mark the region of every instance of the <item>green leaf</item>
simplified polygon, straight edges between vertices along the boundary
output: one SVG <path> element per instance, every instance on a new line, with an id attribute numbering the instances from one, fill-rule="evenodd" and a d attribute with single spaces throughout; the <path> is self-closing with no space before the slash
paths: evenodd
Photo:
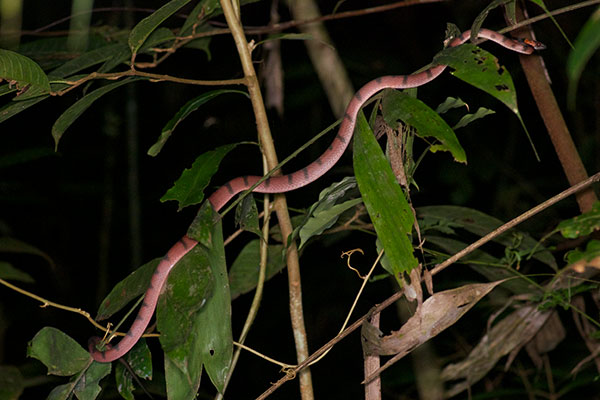
<path id="1" fill-rule="evenodd" d="M 452 129 L 455 130 L 463 127 L 471 123 L 488 115 L 494 114 L 496 112 L 494 111 L 483 107 L 479 107 L 475 113 L 471 114 L 465 114 L 459 121 Z"/>
<path id="2" fill-rule="evenodd" d="M 170 29 L 164 27 L 160 27 L 152 32 L 138 51 L 138 53 L 153 53 L 156 51 L 154 49 L 166 43 L 175 41 L 176 37 Z M 162 47 L 168 47 L 167 45 Z"/>
<path id="3" fill-rule="evenodd" d="M 67 128 L 88 108 L 97 100 L 102 96 L 115 89 L 123 85 L 144 79 L 139 77 L 132 77 L 120 81 L 108 84 L 86 95 L 68 108 L 55 122 L 52 128 L 52 133 L 55 143 L 55 149 L 57 149 L 59 141 Z"/>
<path id="4" fill-rule="evenodd" d="M 240 252 L 231 266 L 229 273 L 230 290 L 232 300 L 243 294 L 250 292 L 256 287 L 258 279 L 260 256 L 260 240 L 256 239 L 249 242 Z M 283 245 L 269 245 L 265 275 L 265 280 L 268 280 L 283 269 L 287 265 L 281 255 L 283 249 Z"/>
<path id="5" fill-rule="evenodd" d="M 540 289 L 522 278 L 518 272 L 511 268 L 501 266 L 501 260 L 481 250 L 477 249 L 472 252 L 461 259 L 459 262 L 468 264 L 470 268 L 482 275 L 490 281 L 508 280 L 501 285 L 515 294 L 532 294 L 540 292 Z M 467 247 L 466 243 L 450 238 L 431 235 L 426 235 L 424 238 L 428 246 L 433 245 L 441 249 L 450 255 L 457 253 Z M 519 278 L 521 279 L 507 279 L 509 278 Z M 439 262 L 444 261 L 440 259 Z"/>
<path id="6" fill-rule="evenodd" d="M 41 159 L 47 157 L 56 157 L 57 155 L 54 151 L 47 147 L 34 147 L 15 151 L 5 155 L 0 156 L 0 169 L 15 166 L 20 164 L 24 164 Z"/>
<path id="7" fill-rule="evenodd" d="M 427 231 L 433 229 L 448 234 L 456 234 L 455 230 L 459 228 L 481 237 L 501 226 L 503 221 L 476 210 L 464 207 L 452 206 L 429 206 L 425 207 L 420 207 L 416 209 L 419 224 L 422 234 L 426 234 Z M 559 270 L 553 255 L 529 235 L 515 230 L 511 230 L 491 240 L 507 248 L 511 248 L 515 245 L 513 239 L 515 234 L 522 236 L 520 243 L 516 249 L 524 254 L 528 254 L 535 250 L 537 251 L 531 257 L 547 265 L 554 270 Z"/>
<path id="8" fill-rule="evenodd" d="M 89 365 L 91 361 L 90 354 L 84 349 L 74 340 L 59 330 L 51 327 L 46 327 L 41 329 L 29 343 L 26 356 L 38 359 L 48 368 L 48 374 L 63 376 L 71 376 L 81 371 Z"/>
<path id="9" fill-rule="evenodd" d="M 184 23 L 181 28 L 180 36 L 186 36 L 192 34 L 194 25 L 199 24 L 200 27 L 204 26 L 204 22 L 209 18 L 213 17 L 213 14 L 221 14 L 222 10 L 221 9 L 219 0 L 200 0 L 194 8 L 189 14 L 188 17 Z"/>
<path id="10" fill-rule="evenodd" d="M 171 0 L 149 16 L 140 21 L 132 30 L 128 39 L 128 43 L 132 53 L 136 54 L 149 36 L 160 24 L 186 4 L 191 0 Z"/>
<path id="11" fill-rule="evenodd" d="M 15 400 L 19 399 L 25 387 L 25 380 L 18 368 L 14 366 L 4 365 L 0 365 L 0 399 L 7 400 Z"/>
<path id="12" fill-rule="evenodd" d="M 156 156 L 162 149 L 162 148 L 173 132 L 179 123 L 183 121 L 188 116 L 195 111 L 201 106 L 219 95 L 227 93 L 239 93 L 248 96 L 246 92 L 235 90 L 213 90 L 205 93 L 187 102 L 162 129 L 160 136 L 156 143 L 148 150 L 147 154 L 151 156 Z"/>
<path id="13" fill-rule="evenodd" d="M 121 397 L 127 400 L 135 400 L 133 393 L 135 386 L 133 383 L 133 378 L 131 374 L 127 368 L 121 363 L 117 363 L 115 366 L 115 381 L 117 389 Z"/>
<path id="14" fill-rule="evenodd" d="M 566 70 L 569 81 L 568 96 L 568 101 L 570 108 L 574 108 L 578 83 L 582 72 L 592 55 L 597 51 L 600 46 L 600 7 L 595 11 L 584 25 L 578 35 L 574 44 L 574 48 L 570 53 L 567 60 Z"/>
<path id="15" fill-rule="evenodd" d="M 500 7 L 508 3 L 514 2 L 514 0 L 494 0 L 488 4 L 479 14 L 475 19 L 471 27 L 471 37 L 476 37 L 480 29 L 488 15 L 490 11 L 491 11 L 495 8 Z"/>
<path id="16" fill-rule="evenodd" d="M 172 399 L 187 399 L 194 398 L 198 389 L 202 372 L 202 368 L 204 364 L 210 378 L 217 390 L 222 391 L 226 374 L 230 365 L 233 348 L 233 342 L 231 328 L 231 319 L 230 297 L 220 220 L 213 228 L 211 235 L 213 239 L 213 246 L 208 249 L 200 245 L 196 246 L 206 252 L 211 270 L 214 277 L 214 292 L 200 311 L 191 316 L 192 329 L 185 342 L 165 353 L 165 371 L 168 397 Z"/>
<path id="17" fill-rule="evenodd" d="M 400 187 L 396 182 L 395 177 L 362 112 L 357 117 L 357 126 L 354 139 L 354 152 L 353 157 L 355 174 L 359 189 L 379 239 L 384 247 L 386 255 L 390 261 L 393 269 L 392 273 L 396 279 L 400 281 L 402 273 L 409 272 L 418 265 L 418 261 L 413 255 L 413 249 L 409 237 L 411 233 L 414 219 L 411 209 Z"/>
<path id="18" fill-rule="evenodd" d="M 111 370 L 111 363 L 105 363 L 93 362 L 86 370 L 83 377 L 77 381 L 77 383 L 74 388 L 74 393 L 77 398 L 83 400 L 91 400 L 95 399 L 101 391 L 101 387 L 99 385 L 100 380 L 109 374 Z"/>
<path id="19" fill-rule="evenodd" d="M 215 291 L 199 314 L 198 336 L 199 352 L 211 381 L 218 391 L 222 393 L 226 376 L 230 366 L 233 352 L 233 340 L 231 326 L 231 298 L 224 249 L 221 222 L 214 226 L 213 237 L 213 246 L 208 250 L 209 261 L 215 280 Z"/>
<path id="20" fill-rule="evenodd" d="M 157 258 L 145 264 L 140 267 L 114 286 L 110 293 L 106 297 L 101 304 L 98 311 L 97 320 L 103 320 L 108 318 L 120 310 L 137 297 L 145 293 L 150 283 L 153 274 L 162 258 Z"/>
<path id="21" fill-rule="evenodd" d="M 157 306 L 157 328 L 161 332 L 160 341 L 163 349 L 167 352 L 187 341 L 191 331 L 193 323 L 192 315 L 196 313 L 204 305 L 211 294 L 214 284 L 212 272 L 208 264 L 207 251 L 201 245 L 197 245 L 182 258 L 171 271 Z"/>
<path id="22" fill-rule="evenodd" d="M 185 169 L 181 175 L 171 188 L 165 193 L 159 201 L 163 202 L 171 200 L 175 200 L 179 203 L 178 210 L 188 206 L 201 203 L 204 198 L 204 190 L 207 186 L 211 178 L 218 169 L 220 163 L 224 156 L 236 146 L 236 144 L 231 144 L 218 147 L 217 149 L 204 153 L 197 158 L 190 169 Z"/>
<path id="23" fill-rule="evenodd" d="M 0 252 L 31 255 L 38 256 L 44 259 L 49 264 L 51 268 L 54 268 L 55 264 L 48 254 L 37 248 L 27 243 L 14 238 L 9 237 L 5 236 L 6 237 L 0 237 Z"/>
<path id="24" fill-rule="evenodd" d="M 388 125 L 394 128 L 397 126 L 397 121 L 401 120 L 415 128 L 419 137 L 433 137 L 442 143 L 431 147 L 431 151 L 436 151 L 441 150 L 450 152 L 456 161 L 466 163 L 466 155 L 455 134 L 445 121 L 434 111 L 418 99 L 409 96 L 400 91 L 392 90 L 385 90 L 382 105 L 384 119 Z"/>
<path id="25" fill-rule="evenodd" d="M 259 223 L 258 211 L 254 197 L 255 196 L 249 195 L 243 198 L 241 202 L 237 206 L 235 212 L 235 225 L 240 227 L 242 230 L 254 233 L 258 236 L 262 238 L 262 232 Z"/>
<path id="26" fill-rule="evenodd" d="M 303 247 L 311 237 L 319 235 L 327 229 L 334 225 L 342 213 L 363 202 L 361 198 L 357 198 L 334 205 L 327 209 L 315 212 L 301 228 L 299 234 L 301 241 L 299 248 Z"/>
<path id="27" fill-rule="evenodd" d="M 302 223 L 295 227 L 292 237 L 300 236 L 301 240 L 300 248 L 302 248 L 308 239 L 313 236 L 320 234 L 334 224 L 342 213 L 362 201 L 359 199 L 355 204 L 351 203 L 357 200 L 352 199 L 342 205 L 336 206 L 337 203 L 347 199 L 347 194 L 352 191 L 357 187 L 356 180 L 354 177 L 346 177 L 341 181 L 334 183 L 320 192 L 318 201 L 313 204 L 307 212 Z"/>
<path id="28" fill-rule="evenodd" d="M 211 205 L 210 202 L 206 201 L 201 206 L 196 216 L 190 225 L 186 234 L 189 237 L 203 245 L 210 248 L 212 245 L 212 232 L 214 224 L 218 221 L 218 216 L 215 220 L 215 214 Z"/>
<path id="29" fill-rule="evenodd" d="M 50 92 L 50 84 L 48 78 L 40 66 L 32 60 L 18 53 L 8 50 L 0 49 L 0 79 L 4 79 L 15 84 L 18 90 L 22 90 L 28 88 L 23 94 L 18 95 L 18 99 L 24 100 L 39 96 Z"/>
<path id="30" fill-rule="evenodd" d="M 573 264 L 577 262 L 586 262 L 591 261 L 600 257 L 600 241 L 593 239 L 588 242 L 584 251 L 579 250 L 577 249 L 569 251 L 565 256 L 565 258 L 568 262 L 568 264 Z"/>
<path id="31" fill-rule="evenodd" d="M 51 96 L 39 96 L 31 99 L 8 103 L 1 107 L 0 108 L 0 123 L 23 111 L 49 97 Z"/>
<path id="32" fill-rule="evenodd" d="M 9 263 L 4 261 L 0 261 L 0 279 L 9 280 L 13 280 L 28 283 L 33 283 L 34 279 L 28 274 L 15 268 Z"/>
<path id="33" fill-rule="evenodd" d="M 455 70 L 450 73 L 458 78 L 482 90 L 495 97 L 506 105 L 515 114 L 519 115 L 517 104 L 516 93 L 512 79 L 508 71 L 500 65 L 497 58 L 490 53 L 470 43 L 466 43 L 459 46 L 445 49 L 434 57 L 434 64 L 441 65 L 447 65 Z"/>
<path id="34" fill-rule="evenodd" d="M 439 114 L 442 114 L 447 112 L 451 109 L 458 108 L 465 106 L 468 110 L 468 105 L 463 100 L 459 98 L 447 97 L 445 101 L 438 106 L 435 111 Z"/>
<path id="35" fill-rule="evenodd" d="M 152 379 L 152 363 L 151 354 L 146 342 L 145 338 L 141 338 L 134 346 L 126 355 L 127 361 L 134 373 L 138 376 L 144 379 Z"/>
<path id="36" fill-rule="evenodd" d="M 574 239 L 583 236 L 589 235 L 594 231 L 600 229 L 600 202 L 595 202 L 590 211 L 573 218 L 560 222 L 557 228 L 563 236 L 568 239 Z"/>
<path id="37" fill-rule="evenodd" d="M 119 43 L 114 43 L 85 53 L 78 57 L 63 64 L 49 73 L 50 79 L 57 79 L 66 77 L 98 64 L 111 60 L 114 56 L 115 52 L 119 52 L 125 49 L 129 54 L 129 49 L 125 44 Z"/>
<path id="38" fill-rule="evenodd" d="M 125 356 L 127 362 L 132 370 L 126 369 L 123 363 L 115 363 L 115 380 L 117 389 L 122 398 L 128 400 L 133 400 L 134 398 L 133 391 L 135 388 L 131 371 L 143 379 L 152 379 L 152 363 L 151 354 L 144 338 L 141 338 Z"/>

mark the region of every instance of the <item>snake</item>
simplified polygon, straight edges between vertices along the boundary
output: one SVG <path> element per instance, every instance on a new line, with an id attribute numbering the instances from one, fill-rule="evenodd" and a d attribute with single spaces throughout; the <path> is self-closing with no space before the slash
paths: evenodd
<path id="1" fill-rule="evenodd" d="M 314 161 L 305 167 L 289 174 L 269 177 L 256 185 L 263 177 L 257 176 L 243 176 L 232 179 L 216 190 L 208 199 L 213 208 L 217 212 L 236 195 L 255 186 L 252 191 L 259 193 L 280 193 L 292 191 L 314 182 L 334 166 L 345 151 L 352 137 L 359 111 L 368 99 L 383 89 L 406 89 L 421 86 L 435 79 L 446 69 L 448 65 L 436 65 L 424 71 L 408 75 L 393 75 L 379 77 L 367 83 L 354 94 L 346 109 L 336 136 L 326 150 Z M 98 337 L 91 337 L 88 342 L 88 348 L 93 360 L 100 362 L 111 362 L 124 356 L 138 341 L 144 333 L 152 317 L 161 293 L 171 270 L 183 256 L 195 247 L 198 242 L 185 235 L 169 249 L 154 271 L 135 320 L 123 338 L 116 344 L 105 344 L 103 350 L 98 349 L 98 345 L 102 340 Z M 545 49 L 544 45 L 538 41 L 527 39 L 512 39 L 488 29 L 480 29 L 477 33 L 477 39 L 488 39 L 510 50 L 524 54 L 531 54 L 536 50 Z M 471 36 L 470 29 L 449 41 L 447 47 L 455 47 L 466 42 Z"/>

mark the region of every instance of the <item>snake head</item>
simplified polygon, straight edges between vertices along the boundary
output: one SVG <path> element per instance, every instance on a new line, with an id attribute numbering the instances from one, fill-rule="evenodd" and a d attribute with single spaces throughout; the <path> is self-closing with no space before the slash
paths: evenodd
<path id="1" fill-rule="evenodd" d="M 518 40 L 520 41 L 520 42 L 534 49 L 535 50 L 542 50 L 546 49 L 546 45 L 545 45 L 541 42 L 531 39 L 523 38 Z"/>

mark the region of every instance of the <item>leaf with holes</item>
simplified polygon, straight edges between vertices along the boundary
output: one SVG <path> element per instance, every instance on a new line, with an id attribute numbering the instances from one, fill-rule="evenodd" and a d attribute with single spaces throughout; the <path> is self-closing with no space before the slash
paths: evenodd
<path id="1" fill-rule="evenodd" d="M 582 236 L 586 236 L 590 234 L 594 231 L 600 229 L 600 202 L 595 202 L 590 211 L 573 218 L 563 221 L 558 225 L 557 229 L 566 239 L 574 239 Z"/>
<path id="2" fill-rule="evenodd" d="M 453 69 L 452 74 L 458 78 L 482 90 L 495 97 L 502 102 L 514 113 L 519 115 L 515 87 L 509 72 L 504 67 L 500 65 L 497 58 L 490 53 L 470 43 L 466 43 L 459 46 L 448 48 L 437 54 L 434 58 L 434 64 L 441 65 L 447 65 Z"/>

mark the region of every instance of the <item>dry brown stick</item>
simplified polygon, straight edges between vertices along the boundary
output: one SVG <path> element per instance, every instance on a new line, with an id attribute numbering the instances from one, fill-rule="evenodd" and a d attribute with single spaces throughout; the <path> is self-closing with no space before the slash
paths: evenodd
<path id="1" fill-rule="evenodd" d="M 569 183 L 573 185 L 586 179 L 588 175 L 582 162 L 547 78 L 541 55 L 534 55 L 520 56 L 520 61 L 531 91 L 563 169 Z M 575 194 L 581 213 L 591 210 L 593 204 L 598 200 L 593 190 L 590 188 Z M 519 38 L 534 39 L 529 26 L 514 31 L 513 35 Z M 517 20 L 522 20 L 526 17 L 517 2 Z"/>

